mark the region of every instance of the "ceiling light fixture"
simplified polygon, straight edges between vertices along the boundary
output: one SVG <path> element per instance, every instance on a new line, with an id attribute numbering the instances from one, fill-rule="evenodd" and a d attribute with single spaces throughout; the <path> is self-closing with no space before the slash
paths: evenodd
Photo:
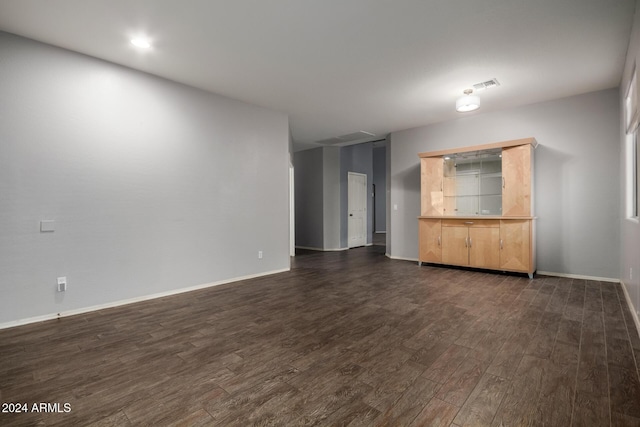
<path id="1" fill-rule="evenodd" d="M 472 89 L 466 89 L 463 96 L 457 99 L 456 104 L 456 112 L 468 112 L 476 110 L 480 107 L 480 99 L 478 96 L 472 95 L 473 91 Z"/>
<path id="2" fill-rule="evenodd" d="M 145 49 L 149 49 L 151 46 L 150 42 L 146 39 L 142 38 L 133 38 L 135 39 L 131 39 L 131 42 L 134 46 Z"/>

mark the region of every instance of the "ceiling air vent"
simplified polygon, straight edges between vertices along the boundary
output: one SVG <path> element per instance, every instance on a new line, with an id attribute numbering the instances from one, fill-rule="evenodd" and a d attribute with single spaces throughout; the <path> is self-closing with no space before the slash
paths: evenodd
<path id="1" fill-rule="evenodd" d="M 370 138 L 376 135 L 375 134 L 363 131 L 353 133 L 326 139 L 325 140 L 317 141 L 317 143 L 327 145 L 331 145 L 335 144 L 355 141 L 366 138 Z"/>
<path id="2" fill-rule="evenodd" d="M 473 87 L 476 90 L 482 90 L 491 88 L 499 86 L 500 84 L 496 78 L 490 80 L 479 83 L 474 84 Z"/>
<path id="3" fill-rule="evenodd" d="M 326 145 L 331 145 L 336 144 L 342 142 L 341 140 L 335 137 L 331 138 L 325 139 L 324 140 L 316 141 L 316 143 Z"/>
<path id="4" fill-rule="evenodd" d="M 348 142 L 370 137 L 375 136 L 375 134 L 363 131 L 359 131 L 354 133 L 343 135 L 336 137 L 339 139 L 343 142 Z"/>

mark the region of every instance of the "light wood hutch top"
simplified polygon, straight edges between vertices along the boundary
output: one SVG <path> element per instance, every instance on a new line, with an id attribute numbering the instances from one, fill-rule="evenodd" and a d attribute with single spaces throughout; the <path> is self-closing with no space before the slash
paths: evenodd
<path id="1" fill-rule="evenodd" d="M 434 157 L 440 157 L 452 154 L 463 153 L 488 150 L 501 148 L 505 148 L 529 144 L 535 149 L 538 145 L 537 141 L 533 137 L 499 142 L 473 146 L 428 152 L 423 152 L 418 154 L 419 158 Z"/>

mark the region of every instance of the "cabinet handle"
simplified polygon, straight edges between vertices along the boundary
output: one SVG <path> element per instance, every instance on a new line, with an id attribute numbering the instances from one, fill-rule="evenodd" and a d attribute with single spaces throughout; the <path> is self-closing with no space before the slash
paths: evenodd
<path id="1" fill-rule="evenodd" d="M 468 240 L 469 242 L 469 248 L 473 247 L 472 246 L 472 240 L 469 236 Z"/>
<path id="2" fill-rule="evenodd" d="M 465 237 L 465 247 L 468 247 L 468 239 L 469 238 Z"/>
<path id="3" fill-rule="evenodd" d="M 441 246 L 441 236 L 438 236 L 438 246 Z"/>
<path id="4" fill-rule="evenodd" d="M 443 192 L 443 180 L 441 180 L 441 192 Z"/>
<path id="5" fill-rule="evenodd" d="M 475 222 L 471 221 L 466 221 L 463 223 L 468 224 L 472 224 Z"/>
<path id="6" fill-rule="evenodd" d="M 503 241 L 504 240 L 500 239 L 500 248 L 502 251 L 503 247 Z"/>
<path id="7" fill-rule="evenodd" d="M 502 186 L 503 190 L 505 187 L 506 181 L 505 183 L 505 179 L 506 178 L 502 177 Z"/>

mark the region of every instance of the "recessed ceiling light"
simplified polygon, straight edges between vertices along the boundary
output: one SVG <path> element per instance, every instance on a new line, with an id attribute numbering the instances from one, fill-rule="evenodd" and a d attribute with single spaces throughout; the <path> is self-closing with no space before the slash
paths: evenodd
<path id="1" fill-rule="evenodd" d="M 133 38 L 132 40 L 131 38 L 131 43 L 135 46 L 143 49 L 147 49 L 151 47 L 150 43 L 147 39 L 143 38 Z"/>

